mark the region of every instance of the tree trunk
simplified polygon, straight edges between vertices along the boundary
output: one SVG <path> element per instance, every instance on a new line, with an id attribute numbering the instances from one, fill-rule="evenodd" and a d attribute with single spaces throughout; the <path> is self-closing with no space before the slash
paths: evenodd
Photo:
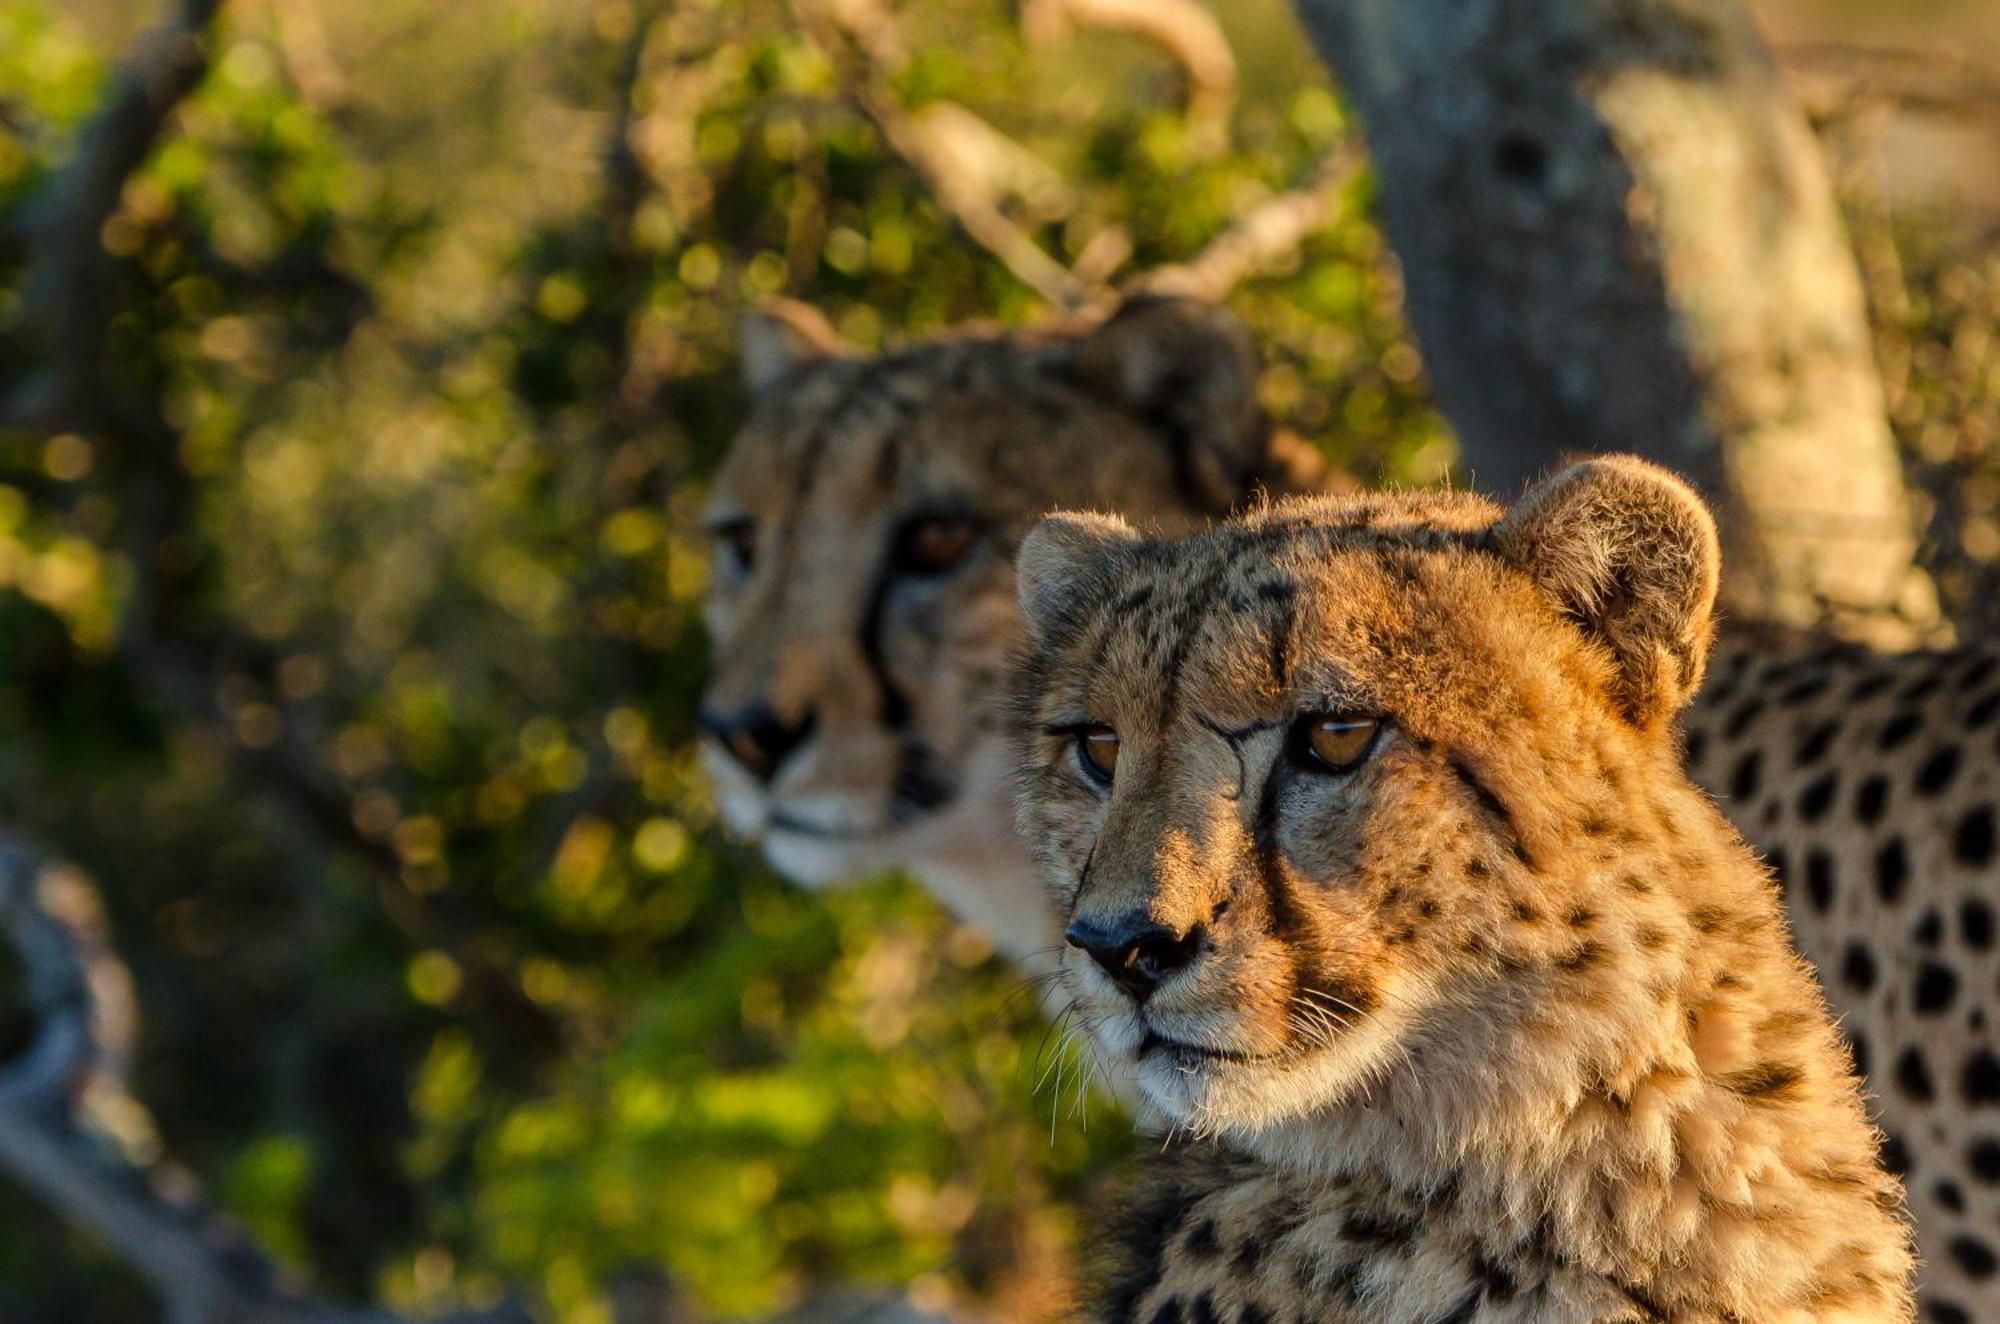
<path id="1" fill-rule="evenodd" d="M 1388 235 L 1402 262 L 1411 322 L 1475 482 L 1497 491 L 1516 487 L 1572 450 L 1638 452 L 1691 476 L 1718 503 L 1728 560 L 1725 602 L 1738 617 L 1832 627 L 1880 643 L 1906 643 L 1936 623 L 1935 596 L 1914 562 L 1914 520 L 1884 411 L 1858 278 L 1816 147 L 1749 18 L 1732 0 L 1296 0 L 1305 26 L 1364 123 L 1378 173 Z"/>

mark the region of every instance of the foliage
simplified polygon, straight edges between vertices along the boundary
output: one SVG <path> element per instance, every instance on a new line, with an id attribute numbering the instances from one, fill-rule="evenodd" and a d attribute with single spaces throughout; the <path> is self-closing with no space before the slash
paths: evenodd
<path id="1" fill-rule="evenodd" d="M 0 431 L 0 812 L 92 870 L 144 992 L 147 1038 L 139 1085 L 166 1142 L 268 1247 L 326 1290 L 426 1307 L 526 1283 L 566 1322 L 606 1319 L 611 1288 L 661 1275 L 714 1311 L 764 1312 L 826 1281 L 881 1280 L 1034 1316 L 1061 1287 L 1079 1192 L 1126 1135 L 1119 1121 L 1083 1129 L 1072 1060 L 1048 1042 L 1032 992 L 906 884 L 807 897 L 719 838 L 691 756 L 689 711 L 701 677 L 701 486 L 741 412 L 730 336 L 740 309 L 777 292 L 813 300 L 865 345 L 969 319 L 1046 316 L 1032 292 L 967 240 L 847 93 L 839 55 L 777 4 L 559 7 L 355 4 L 323 7 L 340 86 L 310 96 L 284 6 L 226 12 L 208 75 L 126 190 L 102 238 L 116 260 L 106 389 L 159 405 L 167 462 L 109 415 Z M 1192 143 L 1167 61 L 1129 40 L 1089 33 L 1059 50 L 1027 48 L 1001 4 L 958 0 L 913 13 L 895 92 L 917 111 L 947 97 L 990 119 L 1046 162 L 1047 196 L 1016 199 L 1014 218 L 1067 263 L 1116 230 L 1135 270 L 1189 255 L 1255 199 L 1301 182 L 1348 128 L 1303 60 L 1242 105 L 1230 150 Z M 1366 467 L 1429 478 L 1450 454 L 1424 399 L 1362 179 L 1289 269 L 1242 289 L 1238 304 L 1274 350 L 1265 391 L 1284 420 Z M 113 66 L 107 23 L 17 0 L 0 9 L 0 203 L 23 235 Z M 0 1276 L 63 1318 L 129 1318 L 130 1293 L 93 1287 L 98 1258 L 11 1204 Z M 33 397 L 60 351 L 31 314 L 18 241 L 4 251 L 6 399 Z M 195 658 L 192 692 L 161 664 Z"/>

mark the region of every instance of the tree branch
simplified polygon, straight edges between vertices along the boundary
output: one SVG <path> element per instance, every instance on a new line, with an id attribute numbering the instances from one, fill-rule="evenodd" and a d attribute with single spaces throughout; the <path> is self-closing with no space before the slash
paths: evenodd
<path id="1" fill-rule="evenodd" d="M 890 13 L 872 0 L 799 0 L 802 23 L 840 67 L 848 95 L 876 126 L 891 150 L 913 168 L 961 230 L 1049 303 L 1070 311 L 1094 309 L 1114 298 L 1109 276 L 1130 252 L 1123 231 L 1108 231 L 1070 267 L 1057 260 L 1003 210 L 1000 174 L 990 163 L 1029 156 L 1023 149 L 955 103 L 939 102 L 915 114 L 896 97 L 889 79 L 907 60 L 907 47 Z M 1338 146 L 1305 185 L 1270 198 L 1246 212 L 1189 260 L 1135 275 L 1124 283 L 1124 289 L 1169 292 L 1219 301 L 1245 279 L 1291 254 L 1332 215 L 1341 188 L 1363 160 L 1357 144 Z M 1225 135 L 1236 88 L 1235 63 L 1219 25 L 1204 8 L 1181 0 L 1038 0 L 1023 15 L 1031 40 L 1047 39 L 1071 23 L 1133 30 L 1170 50 L 1189 75 L 1189 121 Z"/>
<path id="2" fill-rule="evenodd" d="M 169 532 L 182 524 L 192 497 L 178 455 L 179 435 L 150 398 L 118 389 L 106 365 L 106 333 L 117 307 L 114 262 L 103 241 L 104 227 L 119 208 L 127 180 L 149 158 L 178 104 L 197 86 L 209 67 L 205 39 L 221 0 L 183 0 L 163 26 L 142 38 L 113 81 L 101 107 L 85 125 L 70 159 L 43 187 L 28 209 L 28 247 L 19 324 L 38 351 L 42 366 L 8 403 L 8 422 L 45 432 L 73 430 L 95 434 L 127 464 L 133 489 L 128 542 L 134 576 L 132 616 L 149 621 L 171 589 L 161 587 L 162 549 Z"/>
<path id="3" fill-rule="evenodd" d="M 304 99 L 318 112 L 328 115 L 340 109 L 346 97 L 346 77 L 332 55 L 322 13 L 316 0 L 265 0 L 269 20 L 282 60 L 292 82 Z"/>
<path id="4" fill-rule="evenodd" d="M 104 333 L 112 314 L 112 261 L 103 244 L 103 228 L 119 207 L 127 179 L 148 159 L 175 108 L 199 83 L 209 67 L 205 38 L 222 0 L 183 0 L 165 23 L 141 41 L 118 74 L 102 106 L 82 130 L 72 159 L 37 200 L 29 216 L 29 258 L 23 298 L 24 322 L 46 334 L 51 370 L 12 411 L 25 419 L 46 419 L 64 427 L 70 419 L 94 413 L 94 393 L 100 384 Z"/>
<path id="5" fill-rule="evenodd" d="M 401 1317 L 380 1310 L 340 1308 L 314 1301 L 291 1286 L 263 1254 L 202 1202 L 186 1176 L 141 1164 L 111 1135 L 78 1115 L 94 1111 L 143 1116 L 118 1079 L 134 1033 L 129 977 L 109 943 L 102 911 L 86 879 L 72 870 L 50 865 L 18 841 L 0 835 L 0 929 L 23 961 L 27 1002 L 39 1025 L 29 1049 L 0 1069 L 0 1167 L 64 1218 L 89 1232 L 151 1285 L 170 1324 L 397 1324 Z M 520 1308 L 511 1305 L 449 1317 L 461 1324 L 526 1320 Z"/>
<path id="6" fill-rule="evenodd" d="M 1127 283 L 1130 288 L 1218 302 L 1245 280 L 1296 253 L 1306 238 L 1326 225 L 1338 209 L 1340 193 L 1364 162 L 1364 154 L 1352 140 L 1336 146 L 1303 187 L 1274 195 L 1243 214 L 1187 261 L 1156 268 Z"/>
<path id="7" fill-rule="evenodd" d="M 903 105 L 888 82 L 902 44 L 889 15 L 874 5 L 851 3 L 837 5 L 821 0 L 802 0 L 798 8 L 807 28 L 840 67 L 848 96 L 874 124 L 891 150 L 913 168 L 961 230 L 1045 300 L 1064 309 L 1081 308 L 1105 292 L 1088 284 L 1039 245 L 1006 215 L 990 182 L 963 168 L 960 158 L 920 118 Z"/>
<path id="8" fill-rule="evenodd" d="M 1211 150 L 1225 146 L 1238 91 L 1237 65 L 1224 32 L 1211 11 L 1194 0 L 1033 0 L 1023 8 L 1022 24 L 1032 42 L 1045 43 L 1063 38 L 1073 26 L 1086 26 L 1128 31 L 1159 46 L 1181 66 L 1187 81 L 1186 116 L 1191 131 Z"/>
<path id="9" fill-rule="evenodd" d="M 2000 109 L 2000 67 L 1963 56 L 1825 40 L 1786 43 L 1775 50 L 1781 65 L 1792 74 L 1835 80 L 1844 96 L 1888 100 L 1899 106 L 1938 115 L 1987 116 Z"/>

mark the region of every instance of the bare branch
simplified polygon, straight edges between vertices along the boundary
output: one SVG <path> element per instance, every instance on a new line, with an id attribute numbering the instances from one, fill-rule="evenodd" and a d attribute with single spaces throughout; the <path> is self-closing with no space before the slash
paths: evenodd
<path id="1" fill-rule="evenodd" d="M 891 148 L 915 169 L 965 233 L 1047 301 L 1067 309 L 1083 306 L 1098 294 L 1008 218 L 982 180 L 953 168 L 953 158 L 917 118 L 908 112 L 882 82 L 865 76 L 852 89 L 856 101 L 876 124 Z"/>
<path id="2" fill-rule="evenodd" d="M 604 176 L 604 208 L 612 229 L 614 246 L 622 257 L 629 251 L 631 223 L 646 194 L 648 182 L 635 137 L 641 118 L 639 90 L 645 68 L 646 50 L 665 5 L 654 4 L 633 19 L 633 27 L 621 50 L 615 93 L 617 100 L 612 129 L 605 145 Z"/>
<path id="3" fill-rule="evenodd" d="M 291 1286 L 270 1260 L 204 1204 L 186 1175 L 140 1163 L 114 1135 L 81 1119 L 91 1093 L 113 1096 L 120 1114 L 144 1114 L 117 1078 L 134 1033 L 129 976 L 110 945 L 101 908 L 88 882 L 73 870 L 49 864 L 17 840 L 0 836 L 0 929 L 22 958 L 28 1006 L 39 1022 L 31 1047 L 0 1069 L 0 1168 L 66 1219 L 89 1231 L 153 1287 L 171 1324 L 398 1324 L 400 1316 L 372 1309 L 348 1309 L 315 1302 Z M 520 1308 L 512 1305 L 453 1316 L 461 1324 L 526 1320 Z"/>
<path id="4" fill-rule="evenodd" d="M 1211 150 L 1225 146 L 1238 91 L 1237 65 L 1223 30 L 1210 10 L 1195 0 L 1033 0 L 1023 8 L 1022 24 L 1030 39 L 1039 43 L 1059 40 L 1075 27 L 1084 26 L 1128 31 L 1161 47 L 1181 66 L 1187 81 L 1187 118 L 1191 131 Z"/>
<path id="5" fill-rule="evenodd" d="M 1244 280 L 1296 253 L 1307 237 L 1324 226 L 1337 211 L 1340 193 L 1363 163 L 1364 155 L 1352 140 L 1335 148 L 1304 186 L 1272 196 L 1243 214 L 1187 261 L 1156 268 L 1128 283 L 1134 289 L 1219 301 Z"/>
<path id="6" fill-rule="evenodd" d="M 643 106 L 649 53 L 670 7 L 655 0 L 637 8 L 620 54 L 611 131 L 606 139 L 602 169 L 603 197 L 599 210 L 605 228 L 607 256 L 618 273 L 614 286 L 629 293 L 600 314 L 586 318 L 581 330 L 601 338 L 609 361 L 616 365 L 620 384 L 611 405 L 615 423 L 627 435 L 647 418 L 665 379 L 665 364 L 642 351 L 642 292 L 649 286 L 645 274 L 648 259 L 633 233 L 642 209 L 657 189 L 644 158 L 643 141 L 655 128 L 656 120 Z"/>
<path id="7" fill-rule="evenodd" d="M 119 207 L 127 179 L 148 159 L 176 106 L 202 80 L 209 63 L 204 38 L 222 0 L 183 0 L 165 24 L 141 41 L 116 78 L 100 109 L 82 130 L 72 159 L 40 195 L 30 216 L 30 248 L 23 303 L 25 323 L 41 330 L 49 343 L 51 370 L 12 411 L 26 418 L 66 420 L 92 410 L 95 391 L 100 384 L 104 333 L 112 313 L 110 256 L 103 246 L 103 228 Z"/>
<path id="8" fill-rule="evenodd" d="M 2000 109 L 2000 66 L 1963 56 L 1825 40 L 1787 43 L 1775 51 L 1784 69 L 1796 77 L 1832 81 L 1842 99 L 1866 98 L 1891 101 L 1900 107 L 1946 116 L 1988 116 Z"/>
<path id="9" fill-rule="evenodd" d="M 1103 294 L 1052 256 L 1006 214 L 990 182 L 966 169 L 963 156 L 901 103 L 888 82 L 903 46 L 886 9 L 852 0 L 837 4 L 821 0 L 801 0 L 799 10 L 807 26 L 842 69 L 848 95 L 875 125 L 890 149 L 914 169 L 961 230 L 1048 302 L 1069 310 L 1087 305 Z"/>
<path id="10" fill-rule="evenodd" d="M 264 0 L 280 56 L 293 84 L 308 103 L 324 115 L 339 109 L 346 96 L 346 78 L 332 54 L 318 0 Z"/>
<path id="11" fill-rule="evenodd" d="M 186 476 L 178 461 L 179 435 L 149 397 L 118 389 L 105 362 L 105 334 L 116 311 L 114 260 L 104 245 L 104 229 L 119 207 L 128 178 L 150 157 L 176 106 L 197 86 L 209 67 L 205 39 L 221 0 L 182 0 L 165 24 L 139 41 L 112 83 L 98 112 L 84 125 L 69 161 L 41 188 L 28 210 L 28 251 L 17 323 L 39 352 L 42 366 L 7 404 L 8 422 L 49 431 L 72 429 L 95 434 L 127 461 L 136 492 L 128 548 L 134 559 L 134 617 L 149 618 L 163 593 L 158 572 L 165 533 L 181 524 L 190 500 Z"/>
<path id="12" fill-rule="evenodd" d="M 74 931 L 59 921 L 44 894 L 37 861 L 16 846 L 0 840 L 0 921 L 25 966 L 28 1005 L 40 1024 L 31 1046 L 0 1077 L 0 1108 L 48 1111 L 65 1107 L 92 1067 L 93 1036 L 86 953 L 92 949 L 80 924 Z"/>
<path id="13" fill-rule="evenodd" d="M 907 48 L 890 12 L 874 0 L 799 0 L 804 24 L 842 67 L 848 94 L 876 126 L 891 149 L 914 169 L 961 230 L 1050 303 L 1072 312 L 1099 308 L 1115 296 L 1110 276 L 1130 256 L 1130 237 L 1115 226 L 1102 231 L 1072 266 L 1066 266 L 1043 248 L 1002 206 L 1009 193 L 1018 193 L 1038 215 L 1048 215 L 1064 181 L 1001 132 L 956 103 L 935 103 L 913 113 L 898 100 L 888 80 L 907 61 Z M 1126 289 L 1177 293 L 1218 301 L 1246 278 L 1283 260 L 1331 216 L 1341 187 L 1361 162 L 1359 146 L 1347 143 L 1334 151 L 1303 187 L 1274 196 L 1247 211 L 1190 260 L 1136 275 L 1123 283 Z M 1235 63 L 1221 29 L 1207 9 L 1186 0 L 1038 0 L 1023 14 L 1031 39 L 1047 40 L 1072 23 L 1136 31 L 1170 50 L 1189 73 L 1189 120 L 1225 136 L 1236 89 Z"/>

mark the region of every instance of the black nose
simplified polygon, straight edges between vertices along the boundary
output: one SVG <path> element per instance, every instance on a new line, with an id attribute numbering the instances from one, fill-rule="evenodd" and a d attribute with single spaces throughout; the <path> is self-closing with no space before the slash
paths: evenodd
<path id="1" fill-rule="evenodd" d="M 1166 977 L 1191 964 L 1200 954 L 1207 928 L 1199 923 L 1180 933 L 1136 909 L 1105 923 L 1085 918 L 1074 921 L 1065 933 L 1066 941 L 1086 952 L 1135 1002 L 1143 1003 Z"/>
<path id="2" fill-rule="evenodd" d="M 707 708 L 702 711 L 700 721 L 704 729 L 728 750 L 734 759 L 759 779 L 767 781 L 774 776 L 787 758 L 811 733 L 816 718 L 809 711 L 798 722 L 786 723 L 767 705 L 759 703 L 726 715 Z"/>

